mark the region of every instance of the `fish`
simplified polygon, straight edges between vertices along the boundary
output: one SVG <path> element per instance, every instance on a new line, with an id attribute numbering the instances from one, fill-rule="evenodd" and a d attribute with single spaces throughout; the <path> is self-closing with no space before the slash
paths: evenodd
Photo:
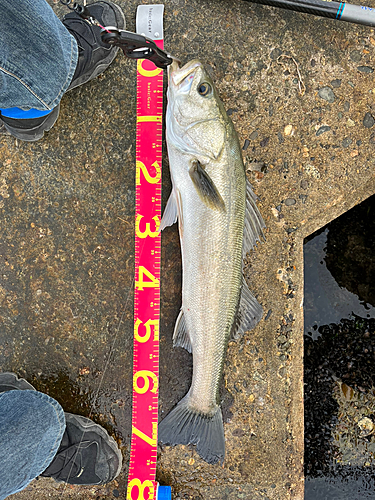
<path id="1" fill-rule="evenodd" d="M 203 64 L 193 59 L 182 67 L 175 60 L 169 68 L 168 79 L 166 122 L 166 135 L 172 190 L 164 210 L 160 225 L 162 230 L 178 221 L 182 261 L 182 305 L 174 328 L 173 345 L 184 348 L 193 355 L 193 372 L 191 386 L 187 394 L 159 424 L 158 441 L 164 445 L 193 444 L 200 457 L 210 464 L 223 463 L 225 455 L 225 441 L 219 391 L 227 345 L 231 335 L 235 338 L 252 329 L 262 319 L 263 309 L 248 287 L 243 275 L 243 260 L 248 252 L 264 239 L 264 221 L 256 205 L 257 198 L 247 180 L 237 133 L 223 106 L 213 82 Z"/>

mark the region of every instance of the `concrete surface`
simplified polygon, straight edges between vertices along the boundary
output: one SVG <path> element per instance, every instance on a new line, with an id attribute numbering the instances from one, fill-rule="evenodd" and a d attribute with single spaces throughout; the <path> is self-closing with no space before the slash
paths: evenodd
<path id="1" fill-rule="evenodd" d="M 210 67 L 218 90 L 239 134 L 250 180 L 259 198 L 259 206 L 267 225 L 267 241 L 248 257 L 245 276 L 266 312 L 263 320 L 239 342 L 229 344 L 223 383 L 224 412 L 227 454 L 223 467 L 207 465 L 188 446 L 160 450 L 157 480 L 172 486 L 174 499 L 303 499 L 303 238 L 375 192 L 374 165 L 375 30 L 238 1 L 169 0 L 165 2 L 165 47 L 185 62 L 196 56 Z M 59 485 L 48 479 L 35 480 L 27 489 L 13 496 L 14 500 L 71 498 L 80 500 L 125 497 L 130 438 L 133 248 L 135 149 L 135 64 L 120 54 L 113 65 L 98 79 L 63 96 L 59 121 L 40 143 L 26 144 L 6 136 L 0 136 L 0 370 L 12 370 L 55 397 L 66 410 L 92 416 L 116 437 L 124 453 L 124 470 L 117 480 L 105 487 L 80 487 Z M 162 416 L 184 395 L 190 383 L 191 358 L 184 350 L 171 348 L 171 336 L 180 305 L 181 267 L 176 227 L 163 233 L 160 410 Z M 135 28 L 136 1 L 121 2 L 131 31 Z M 170 193 L 169 175 L 165 158 L 163 203 Z M 50 0 L 57 14 L 65 12 L 57 2 Z"/>

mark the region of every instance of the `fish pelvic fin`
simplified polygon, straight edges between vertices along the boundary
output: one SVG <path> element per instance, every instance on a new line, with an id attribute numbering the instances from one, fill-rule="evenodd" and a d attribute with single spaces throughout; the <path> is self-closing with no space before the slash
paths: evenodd
<path id="1" fill-rule="evenodd" d="M 250 290 L 244 278 L 242 278 L 242 285 L 240 299 L 238 309 L 232 331 L 231 339 L 238 340 L 245 332 L 253 329 L 263 316 L 263 309 L 255 297 Z"/>
<path id="2" fill-rule="evenodd" d="M 219 192 L 211 178 L 203 168 L 201 164 L 198 160 L 193 160 L 191 166 L 189 170 L 189 175 L 200 198 L 209 208 L 225 212 L 225 204 Z"/>
<path id="3" fill-rule="evenodd" d="M 188 402 L 188 395 L 177 404 L 177 405 L 163 420 L 159 425 L 158 438 L 159 442 L 164 444 L 174 446 L 180 444 L 189 444 L 196 445 L 196 450 L 202 459 L 211 464 L 223 463 L 225 455 L 225 442 L 222 415 L 219 405 L 213 416 L 208 416 L 198 412 L 189 407 Z"/>
<path id="4" fill-rule="evenodd" d="M 159 232 L 160 232 L 167 227 L 173 225 L 177 221 L 178 215 L 178 209 L 174 191 L 173 189 L 166 204 L 159 228 Z"/>
<path id="5" fill-rule="evenodd" d="M 176 322 L 173 337 L 173 347 L 181 347 L 185 349 L 190 353 L 192 353 L 192 346 L 190 337 L 188 333 L 184 313 L 182 307 Z"/>
<path id="6" fill-rule="evenodd" d="M 252 189 L 250 182 L 246 178 L 246 203 L 245 220 L 244 229 L 243 248 L 242 257 L 245 258 L 248 251 L 252 250 L 261 239 L 265 240 L 263 229 L 266 227 L 263 219 L 256 204 L 257 198 Z"/>

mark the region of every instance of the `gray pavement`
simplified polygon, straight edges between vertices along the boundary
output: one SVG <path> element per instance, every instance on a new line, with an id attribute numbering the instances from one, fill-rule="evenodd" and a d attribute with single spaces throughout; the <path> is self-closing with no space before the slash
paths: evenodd
<path id="1" fill-rule="evenodd" d="M 188 446 L 160 449 L 157 480 L 172 486 L 173 499 L 267 499 L 272 500 L 303 499 L 303 238 L 375 192 L 374 166 L 375 124 L 375 38 L 374 29 L 237 1 L 165 1 L 165 47 L 184 62 L 197 57 L 207 64 L 239 134 L 249 178 L 259 199 L 259 207 L 267 225 L 267 241 L 247 257 L 246 278 L 264 308 L 265 318 L 238 343 L 230 343 L 224 370 L 223 399 L 227 454 L 223 467 L 208 465 Z M 33 144 L 22 143 L 9 136 L 0 137 L 0 371 L 12 370 L 58 400 L 66 410 L 89 416 L 104 426 L 119 442 L 124 454 L 124 470 L 118 480 L 104 487 L 77 487 L 58 484 L 48 479 L 35 480 L 26 490 L 15 495 L 13 499 L 85 499 L 125 498 L 131 427 L 132 284 L 134 263 L 135 91 L 135 63 L 119 54 L 113 65 L 98 79 L 63 96 L 58 124 L 40 141 Z M 191 374 L 191 357 L 181 349 L 172 349 L 171 338 L 181 299 L 181 264 L 176 227 L 163 232 L 161 326 L 160 411 L 163 416 L 188 390 Z M 137 1 L 120 2 L 126 16 L 129 30 L 134 30 Z M 166 154 L 163 175 L 163 203 L 168 199 L 170 184 Z M 58 15 L 66 12 L 57 2 L 49 0 Z"/>

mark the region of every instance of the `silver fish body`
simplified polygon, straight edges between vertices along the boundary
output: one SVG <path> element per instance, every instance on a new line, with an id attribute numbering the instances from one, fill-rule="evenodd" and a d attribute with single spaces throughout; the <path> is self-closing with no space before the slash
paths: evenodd
<path id="1" fill-rule="evenodd" d="M 231 121 L 225 111 L 210 77 L 199 61 L 192 61 L 180 69 L 175 62 L 169 72 L 168 105 L 166 122 L 168 151 L 172 184 L 172 192 L 161 221 L 161 229 L 175 222 L 178 217 L 183 269 L 182 305 L 174 333 L 174 345 L 183 347 L 193 353 L 193 376 L 190 391 L 161 423 L 159 429 L 159 441 L 169 444 L 196 444 L 198 453 L 210 464 L 224 459 L 225 441 L 219 399 L 219 389 L 227 344 L 232 331 L 241 332 L 252 329 L 262 316 L 262 309 L 244 282 L 242 271 L 242 258 L 260 239 L 264 222 L 255 204 L 255 196 L 247 182 L 238 138 Z"/>

